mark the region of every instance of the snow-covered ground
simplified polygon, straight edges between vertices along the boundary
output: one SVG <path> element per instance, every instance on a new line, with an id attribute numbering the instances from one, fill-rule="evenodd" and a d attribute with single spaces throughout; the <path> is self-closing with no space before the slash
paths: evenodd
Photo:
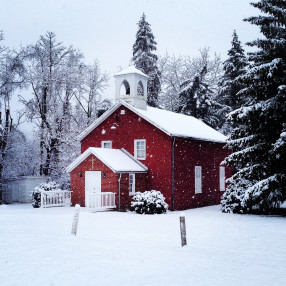
<path id="1" fill-rule="evenodd" d="M 163 215 L 140 215 L 132 213 L 105 212 L 97 213 L 88 213 L 83 207 L 80 212 L 78 233 L 76 237 L 70 234 L 73 216 L 75 208 L 34 209 L 30 205 L 20 204 L 0 207 L 0 286 L 13 285 L 62 285 L 97 285 L 202 285 L 252 285 L 286 285 L 286 218 L 244 215 L 222 214 L 217 206 L 185 211 L 187 227 L 187 246 L 182 248 L 180 244 L 179 223 L 179 212 L 173 212 Z"/>

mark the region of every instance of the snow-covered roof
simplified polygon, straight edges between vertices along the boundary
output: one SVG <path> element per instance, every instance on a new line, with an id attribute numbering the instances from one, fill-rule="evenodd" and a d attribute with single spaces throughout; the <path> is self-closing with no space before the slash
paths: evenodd
<path id="1" fill-rule="evenodd" d="M 132 107 L 136 112 L 140 116 L 156 126 L 160 129 L 165 132 L 171 136 L 192 138 L 197 139 L 208 141 L 219 142 L 225 143 L 226 137 L 222 134 L 195 117 L 177 113 L 148 106 L 146 110 L 141 109 Z"/>
<path id="2" fill-rule="evenodd" d="M 85 137 L 100 124 L 111 114 L 122 105 L 129 109 L 164 132 L 170 136 L 183 137 L 196 139 L 201 140 L 214 142 L 225 143 L 226 141 L 226 136 L 225 136 L 211 127 L 199 120 L 193 117 L 164 110 L 147 106 L 147 110 L 136 108 L 130 105 L 124 101 L 120 100 L 112 107 L 107 111 L 99 118 L 79 135 L 79 140 L 81 140 Z"/>
<path id="3" fill-rule="evenodd" d="M 129 153 L 124 149 L 116 149 L 100 148 L 90 147 L 83 153 L 66 168 L 66 172 L 70 172 L 86 159 L 86 158 L 92 154 L 100 160 L 114 172 L 116 173 L 133 172 L 137 173 L 138 172 L 147 172 L 148 168 L 146 166 L 136 159 Z"/>
<path id="4" fill-rule="evenodd" d="M 114 76 L 118 76 L 122 75 L 135 73 L 146 77 L 148 78 L 148 75 L 147 75 L 138 69 L 134 67 L 136 66 L 128 66 L 128 67 L 115 74 L 114 75 Z"/>

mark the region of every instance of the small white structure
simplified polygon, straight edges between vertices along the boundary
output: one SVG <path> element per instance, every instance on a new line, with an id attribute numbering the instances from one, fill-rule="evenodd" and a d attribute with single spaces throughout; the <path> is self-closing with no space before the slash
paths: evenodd
<path id="1" fill-rule="evenodd" d="M 147 86 L 148 76 L 144 73 L 133 66 L 129 66 L 118 73 L 114 75 L 115 79 L 116 91 L 116 100 L 122 99 L 134 107 L 139 108 L 145 110 L 147 109 Z"/>
<path id="2" fill-rule="evenodd" d="M 3 183 L 4 190 L 3 195 L 3 199 L 4 203 L 6 203 L 10 204 L 15 202 L 26 203 L 31 203 L 32 201 L 32 191 L 33 193 L 35 187 L 39 185 L 41 183 L 46 181 L 46 177 L 36 176 L 24 176 L 20 178 L 12 180 L 8 180 Z"/>
<path id="3" fill-rule="evenodd" d="M 71 205 L 71 192 L 66 190 L 58 190 L 56 191 L 41 191 L 41 206 L 42 208 L 55 207 L 70 207 Z"/>
<path id="4" fill-rule="evenodd" d="M 86 208 L 87 206 L 88 211 L 93 212 L 99 211 L 112 209 L 116 208 L 115 199 L 115 193 L 111 192 L 107 192 L 99 193 L 88 192 L 87 195 Z"/>

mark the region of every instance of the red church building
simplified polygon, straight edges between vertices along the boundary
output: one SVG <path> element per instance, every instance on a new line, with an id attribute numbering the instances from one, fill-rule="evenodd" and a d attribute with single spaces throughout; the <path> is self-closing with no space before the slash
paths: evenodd
<path id="1" fill-rule="evenodd" d="M 89 206 L 93 208 L 102 208 L 109 206 L 124 210 L 129 208 L 132 197 L 136 192 L 142 192 L 148 190 L 157 190 L 163 194 L 171 210 L 179 210 L 210 205 L 218 204 L 222 194 L 225 190 L 225 178 L 230 175 L 231 169 L 220 164 L 229 153 L 229 150 L 225 149 L 225 136 L 194 117 L 180 114 L 147 106 L 147 82 L 148 76 L 132 66 L 115 75 L 116 83 L 116 104 L 107 111 L 90 126 L 80 134 L 81 148 L 81 154 L 67 169 L 71 176 L 72 203 Z"/>

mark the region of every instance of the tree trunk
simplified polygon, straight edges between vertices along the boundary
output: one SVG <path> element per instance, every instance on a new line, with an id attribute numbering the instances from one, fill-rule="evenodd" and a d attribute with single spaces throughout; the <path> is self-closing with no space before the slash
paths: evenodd
<path id="1" fill-rule="evenodd" d="M 1 141 L 0 143 L 1 151 L 0 149 L 1 154 L 0 171 L 0 204 L 3 204 L 3 165 L 6 154 L 7 145 L 8 141 L 8 135 L 11 130 L 12 126 L 12 120 L 10 120 L 10 112 L 8 108 L 6 111 L 5 126 L 5 127 L 2 131 Z M 2 118 L 0 118 L 0 123 L 2 120 Z M 1 117 L 1 113 L 0 115 Z"/>

